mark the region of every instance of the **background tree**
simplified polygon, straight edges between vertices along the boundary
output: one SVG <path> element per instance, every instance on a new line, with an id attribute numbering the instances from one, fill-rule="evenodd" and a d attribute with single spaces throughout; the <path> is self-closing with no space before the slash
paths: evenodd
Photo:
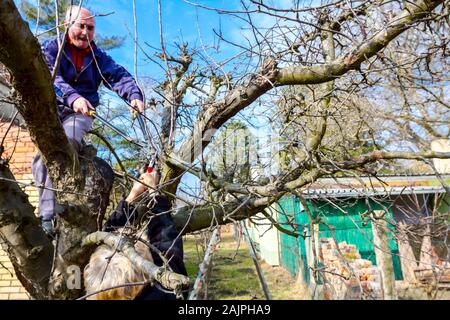
<path id="1" fill-rule="evenodd" d="M 213 175 L 221 178 L 230 183 L 249 183 L 251 173 L 250 154 L 255 155 L 255 150 L 251 151 L 250 149 L 256 141 L 244 123 L 238 120 L 236 121 L 231 120 L 228 124 L 224 125 L 223 129 L 218 135 L 214 142 L 209 155 L 210 160 L 208 162 Z"/>

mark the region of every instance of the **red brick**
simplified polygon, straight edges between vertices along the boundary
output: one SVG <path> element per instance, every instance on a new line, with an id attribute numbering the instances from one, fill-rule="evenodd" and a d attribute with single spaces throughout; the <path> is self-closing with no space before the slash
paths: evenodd
<path id="1" fill-rule="evenodd" d="M 0 287 L 0 293 L 19 293 L 20 289 L 19 287 Z"/>

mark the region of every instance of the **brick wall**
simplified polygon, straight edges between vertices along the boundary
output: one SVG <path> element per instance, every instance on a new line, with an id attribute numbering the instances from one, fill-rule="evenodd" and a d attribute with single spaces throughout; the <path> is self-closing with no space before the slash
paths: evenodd
<path id="1" fill-rule="evenodd" d="M 28 294 L 19 281 L 16 277 L 14 271 L 13 267 L 5 251 L 0 248 L 0 300 L 5 300 L 30 299 Z"/>
<path id="2" fill-rule="evenodd" d="M 13 126 L 8 133 L 3 144 L 5 149 L 2 157 L 10 160 L 9 165 L 12 172 L 18 182 L 29 183 L 32 181 L 31 162 L 36 152 L 36 149 L 29 136 L 26 130 L 17 126 Z M 4 245 L 0 239 L 0 299 L 29 299 L 29 296 L 16 277 L 11 263 L 6 253 L 3 249 Z M 38 192 L 35 187 L 18 184 L 28 194 L 30 203 L 37 209 L 38 197 Z M 0 139 L 3 139 L 9 126 L 9 122 L 0 122 Z"/>

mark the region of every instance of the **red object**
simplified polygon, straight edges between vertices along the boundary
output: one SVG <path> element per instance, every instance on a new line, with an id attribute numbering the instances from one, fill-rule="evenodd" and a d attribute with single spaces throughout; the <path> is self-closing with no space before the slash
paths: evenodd
<path id="1" fill-rule="evenodd" d="M 149 166 L 147 169 L 147 173 L 151 173 L 153 171 L 152 167 Z"/>
<path id="2" fill-rule="evenodd" d="M 91 48 L 89 47 L 85 49 L 80 49 L 75 46 L 69 36 L 67 39 L 69 40 L 70 48 L 72 56 L 72 61 L 75 66 L 77 70 L 77 72 L 80 72 L 83 67 L 83 64 L 84 58 L 87 54 L 88 55 L 91 50 Z"/>

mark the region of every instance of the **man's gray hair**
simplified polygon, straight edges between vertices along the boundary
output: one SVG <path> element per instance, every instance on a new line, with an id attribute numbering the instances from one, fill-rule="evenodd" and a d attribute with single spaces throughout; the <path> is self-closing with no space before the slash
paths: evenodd
<path id="1" fill-rule="evenodd" d="M 65 22 L 71 22 L 76 20 L 79 16 L 81 11 L 84 10 L 90 13 L 91 13 L 90 10 L 87 9 L 78 5 L 72 5 L 71 7 L 70 5 L 66 12 L 65 18 Z"/>

